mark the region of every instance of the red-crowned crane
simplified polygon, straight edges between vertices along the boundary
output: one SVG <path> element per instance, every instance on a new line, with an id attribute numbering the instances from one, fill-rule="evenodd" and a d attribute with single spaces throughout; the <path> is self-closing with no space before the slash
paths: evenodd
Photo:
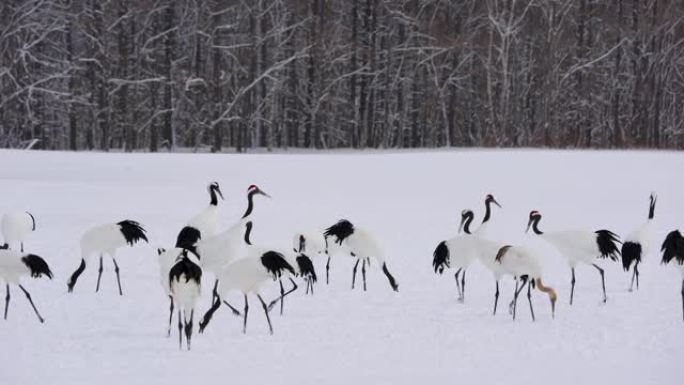
<path id="1" fill-rule="evenodd" d="M 143 240 L 148 243 L 144 228 L 138 222 L 130 220 L 124 220 L 117 223 L 112 223 L 98 226 L 88 229 L 82 236 L 80 241 L 81 255 L 81 262 L 79 266 L 71 275 L 67 283 L 68 291 L 72 292 L 75 285 L 79 277 L 86 268 L 86 260 L 93 255 L 99 255 L 99 266 L 97 283 L 95 292 L 99 292 L 100 281 L 103 270 L 103 255 L 109 255 L 112 259 L 115 269 L 119 293 L 122 296 L 122 292 L 118 265 L 115 258 L 117 249 L 127 245 L 132 246 L 138 242 Z"/>
<path id="2" fill-rule="evenodd" d="M 485 214 L 481 223 L 477 230 L 475 230 L 473 234 L 482 237 L 486 237 L 488 232 L 488 228 L 490 223 L 491 215 L 492 212 L 491 205 L 494 204 L 500 208 L 502 207 L 495 199 L 492 194 L 487 194 L 485 198 Z"/>
<path id="3" fill-rule="evenodd" d="M 201 294 L 201 285 L 202 271 L 198 258 L 190 251 L 182 249 L 181 253 L 177 256 L 168 273 L 167 278 L 169 282 L 170 294 L 178 310 L 179 349 L 182 349 L 182 343 L 183 329 L 185 332 L 187 349 L 191 350 L 191 341 L 193 326 L 194 311 Z"/>
<path id="4" fill-rule="evenodd" d="M 21 277 L 28 276 L 35 278 L 39 278 L 45 276 L 52 280 L 53 275 L 48 265 L 44 259 L 34 254 L 26 254 L 17 251 L 2 249 L 0 252 L 0 277 L 6 284 L 6 291 L 4 315 L 4 319 L 7 319 L 8 309 L 10 298 L 10 284 L 16 285 L 23 291 L 27 298 L 40 322 L 44 322 L 43 318 L 38 311 L 32 300 L 31 296 L 28 291 L 24 288 L 20 282 Z"/>
<path id="5" fill-rule="evenodd" d="M 14 211 L 3 215 L 2 220 L 2 233 L 4 242 L 4 246 L 2 248 L 8 249 L 10 246 L 18 244 L 20 245 L 20 251 L 24 253 L 24 243 L 26 239 L 36 228 L 35 220 L 32 214 L 27 211 Z"/>
<path id="6" fill-rule="evenodd" d="M 366 289 L 366 263 L 370 264 L 370 260 L 374 259 L 382 266 L 382 270 L 387 278 L 390 285 L 394 291 L 398 291 L 398 285 L 395 279 L 389 271 L 384 254 L 378 242 L 369 232 L 362 228 L 356 227 L 346 219 L 342 219 L 335 224 L 326 229 L 324 235 L 327 243 L 329 238 L 334 238 L 333 241 L 339 245 L 346 246 L 351 256 L 357 259 L 353 269 L 352 285 L 352 289 L 354 289 L 358 265 L 362 260 L 362 271 L 364 292 Z"/>
<path id="7" fill-rule="evenodd" d="M 679 230 L 673 230 L 668 234 L 661 247 L 661 252 L 663 253 L 662 260 L 662 264 L 673 264 L 679 271 L 682 278 L 682 290 L 681 288 L 683 317 L 684 317 L 684 238 Z"/>
<path id="8" fill-rule="evenodd" d="M 471 236 L 470 226 L 474 218 L 473 212 L 467 209 L 462 211 L 461 216 L 461 222 L 459 226 L 459 234 L 463 230 L 464 234 L 440 242 L 435 249 L 433 253 L 433 267 L 436 273 L 442 274 L 445 268 L 449 268 L 453 265 L 456 270 L 455 279 L 457 287 L 459 302 L 464 302 L 464 289 L 459 282 L 459 274 L 463 271 L 465 277 L 465 271 L 474 260 L 477 259 L 477 243 L 466 240 Z M 463 285 L 465 281 L 462 279 Z"/>
<path id="9" fill-rule="evenodd" d="M 500 248 L 495 258 L 496 262 L 500 264 L 507 273 L 516 277 L 521 277 L 523 281 L 521 288 L 516 290 L 513 302 L 513 319 L 515 319 L 515 312 L 518 295 L 527 283 L 528 287 L 527 296 L 533 322 L 535 317 L 531 299 L 531 287 L 535 287 L 549 296 L 553 318 L 555 314 L 555 305 L 557 298 L 555 290 L 549 286 L 545 286 L 542 280 L 542 271 L 539 256 L 527 248 L 519 246 L 513 246 L 507 245 Z"/>
<path id="10" fill-rule="evenodd" d="M 650 243 L 652 235 L 652 225 L 657 197 L 653 192 L 650 197 L 649 211 L 647 221 L 630 233 L 625 239 L 621 249 L 622 262 L 624 270 L 628 272 L 633 263 L 634 268 L 629 290 L 631 293 L 636 278 L 636 288 L 639 289 L 639 276 L 638 265 L 642 262 L 643 258 L 647 255 L 650 248 Z"/>
<path id="11" fill-rule="evenodd" d="M 245 301 L 245 306 L 242 314 L 243 318 L 243 333 L 246 333 L 249 306 L 248 295 L 254 294 L 260 301 L 269 326 L 269 332 L 273 335 L 273 328 L 269 317 L 270 307 L 264 300 L 261 294 L 261 289 L 265 284 L 278 280 L 284 275 L 288 274 L 295 275 L 295 268 L 290 265 L 282 254 L 274 251 L 267 251 L 258 257 L 247 257 L 238 259 L 224 267 L 218 276 L 218 298 L 214 300 L 212 306 L 205 314 L 199 324 L 199 331 L 202 333 L 221 304 L 221 298 L 233 291 L 238 291 L 243 294 Z M 241 315 L 229 302 L 223 301 L 232 311 L 236 315 Z M 249 221 L 246 225 L 248 232 L 251 226 Z"/>
<path id="12" fill-rule="evenodd" d="M 574 293 L 575 280 L 575 268 L 578 262 L 588 264 L 597 269 L 601 277 L 603 296 L 603 303 L 607 301 L 605 282 L 604 270 L 595 263 L 597 258 L 608 258 L 616 262 L 620 254 L 618 246 L 620 239 L 616 234 L 608 230 L 589 231 L 581 230 L 576 230 L 549 232 L 542 232 L 539 228 L 539 222 L 543 216 L 537 211 L 531 211 L 529 215 L 529 219 L 526 232 L 532 227 L 533 232 L 554 246 L 569 264 L 572 273 L 571 284 L 570 305 L 572 305 Z"/>

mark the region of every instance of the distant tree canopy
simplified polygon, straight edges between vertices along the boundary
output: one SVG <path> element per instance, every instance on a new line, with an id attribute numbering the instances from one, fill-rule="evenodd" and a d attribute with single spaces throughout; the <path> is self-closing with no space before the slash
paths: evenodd
<path id="1" fill-rule="evenodd" d="M 671 0 L 278 0 L 3 0 L 0 5 L 0 147 L 20 147 L 31 143 L 41 149 L 156 151 L 185 147 L 215 151 L 255 148 L 402 148 L 456 146 L 532 146 L 586 148 L 684 148 L 684 2 Z"/>

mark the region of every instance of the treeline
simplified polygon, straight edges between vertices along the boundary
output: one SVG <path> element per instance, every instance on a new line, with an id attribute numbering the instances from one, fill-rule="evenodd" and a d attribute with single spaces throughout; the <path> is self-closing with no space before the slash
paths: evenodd
<path id="1" fill-rule="evenodd" d="M 254 148 L 402 148 L 450 146 L 533 146 L 585 148 L 684 148 L 684 2 L 671 0 L 182 0 L 3 0 L 0 4 L 0 147 L 27 147 L 44 149 L 152 151 L 180 148 L 217 151 Z"/>

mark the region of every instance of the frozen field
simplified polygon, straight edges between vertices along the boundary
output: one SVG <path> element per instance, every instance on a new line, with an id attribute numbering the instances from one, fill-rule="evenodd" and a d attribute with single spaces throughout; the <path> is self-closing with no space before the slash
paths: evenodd
<path id="1" fill-rule="evenodd" d="M 684 154 L 643 152 L 483 151 L 284 155 L 98 154 L 0 151 L 0 212 L 27 208 L 36 218 L 37 228 L 25 248 L 49 261 L 56 278 L 24 281 L 47 322 L 39 324 L 21 292 L 14 287 L 8 321 L 0 321 L 0 384 L 346 384 L 584 384 L 681 384 L 684 349 L 680 274 L 671 267 L 660 266 L 659 246 L 668 231 L 684 223 Z M 253 242 L 289 246 L 294 231 L 325 227 L 344 217 L 371 230 L 383 243 L 390 267 L 399 284 L 399 293 L 393 293 L 377 265 L 370 267 L 368 292 L 350 290 L 353 259 L 342 255 L 332 259 L 330 286 L 324 284 L 324 260 L 316 260 L 319 277 L 315 297 L 305 296 L 303 288 L 288 298 L 283 318 L 272 312 L 275 334 L 271 337 L 256 301 L 252 302 L 247 336 L 241 333 L 241 320 L 220 309 L 205 334 L 193 336 L 193 351 L 179 351 L 175 326 L 172 338 L 165 338 L 169 303 L 159 284 L 156 247 L 170 247 L 187 219 L 207 205 L 206 183 L 218 180 L 227 199 L 222 204 L 222 225 L 229 226 L 244 211 L 246 186 L 256 183 L 274 199 L 257 199 Z M 462 208 L 472 208 L 481 221 L 484 195 L 491 192 L 504 207 L 493 214 L 491 238 L 514 243 L 525 242 L 543 251 L 547 282 L 560 294 L 554 321 L 546 297 L 537 291 L 533 297 L 538 321 L 532 324 L 525 300 L 514 323 L 506 310 L 514 284 L 509 278 L 502 285 L 499 313 L 492 317 L 494 281 L 481 265 L 471 266 L 466 277 L 466 304 L 457 303 L 452 269 L 437 277 L 431 268 L 432 252 L 438 242 L 456 233 Z M 607 305 L 600 304 L 600 277 L 592 267 L 578 267 L 574 306 L 569 307 L 570 270 L 557 253 L 542 241 L 524 233 L 530 209 L 543 212 L 542 228 L 548 231 L 575 228 L 610 229 L 623 236 L 647 218 L 649 192 L 658 192 L 654 246 L 641 267 L 641 290 L 628 294 L 629 275 L 616 263 L 606 263 Z M 121 250 L 118 256 L 124 296 L 118 296 L 111 260 L 106 260 L 100 293 L 94 294 L 97 266 L 91 262 L 71 295 L 66 292 L 66 281 L 80 261 L 78 242 L 82 231 L 94 225 L 131 218 L 147 227 L 151 244 Z M 196 321 L 210 304 L 210 285 L 207 281 Z M 241 296 L 236 294 L 229 299 L 241 308 Z M 4 304 L 4 288 L 0 287 L 0 303 Z"/>

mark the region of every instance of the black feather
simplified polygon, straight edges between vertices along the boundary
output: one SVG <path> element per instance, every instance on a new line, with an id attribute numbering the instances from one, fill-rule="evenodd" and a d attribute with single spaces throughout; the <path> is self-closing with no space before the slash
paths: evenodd
<path id="1" fill-rule="evenodd" d="M 326 237 L 332 236 L 336 237 L 335 242 L 341 245 L 344 240 L 355 232 L 354 227 L 352 223 L 347 220 L 343 219 L 331 226 L 324 232 L 324 236 Z"/>
<path id="2" fill-rule="evenodd" d="M 300 272 L 303 277 L 310 277 L 314 283 L 317 281 L 317 278 L 314 266 L 310 258 L 304 254 L 300 254 L 296 259 L 298 266 Z"/>
<path id="3" fill-rule="evenodd" d="M 5 243 L 1 245 L 0 246 L 0 250 L 5 250 L 9 249 L 9 244 Z"/>
<path id="4" fill-rule="evenodd" d="M 642 248 L 641 244 L 633 242 L 628 241 L 623 244 L 621 249 L 622 263 L 624 270 L 628 271 L 631 265 L 635 261 L 639 263 L 641 262 Z"/>
<path id="5" fill-rule="evenodd" d="M 276 278 L 280 277 L 285 270 L 290 271 L 291 275 L 295 275 L 295 271 L 293 267 L 287 262 L 282 254 L 274 251 L 268 251 L 262 255 L 261 260 L 262 263 L 269 273 L 273 274 Z"/>
<path id="6" fill-rule="evenodd" d="M 618 248 L 618 243 L 621 243 L 619 237 L 614 233 L 608 230 L 599 230 L 595 232 L 597 235 L 597 243 L 601 258 L 609 258 L 614 261 L 618 260 L 618 255 L 620 255 L 620 251 Z"/>
<path id="7" fill-rule="evenodd" d="M 141 240 L 148 242 L 148 240 L 145 234 L 145 230 L 138 222 L 130 220 L 125 220 L 118 223 L 121 232 L 125 239 L 128 244 L 132 246 L 136 243 Z"/>
<path id="8" fill-rule="evenodd" d="M 187 256 L 187 251 L 184 250 L 181 258 L 177 260 L 169 272 L 169 282 L 171 283 L 174 281 L 179 281 L 184 274 L 185 278 L 185 284 L 192 280 L 198 285 L 201 283 L 202 271 L 201 267 L 195 263 L 190 260 Z"/>
<path id="9" fill-rule="evenodd" d="M 450 268 L 450 253 L 445 241 L 441 241 L 437 246 L 433 253 L 433 266 L 436 273 L 442 274 L 445 268 Z"/>
<path id="10" fill-rule="evenodd" d="M 190 248 L 194 247 L 201 238 L 201 232 L 197 229 L 190 226 L 185 226 L 179 233 L 177 237 L 176 246 L 178 248 L 190 249 Z"/>
<path id="11" fill-rule="evenodd" d="M 32 254 L 28 254 L 21 258 L 21 261 L 29 268 L 31 277 L 38 278 L 44 275 L 51 279 L 54 277 L 48 265 L 44 259 L 36 255 Z"/>
<path id="12" fill-rule="evenodd" d="M 684 264 L 684 239 L 681 234 L 678 230 L 674 230 L 669 233 L 663 243 L 661 247 L 661 251 L 663 254 L 662 263 L 665 264 L 669 263 L 672 259 L 676 259 L 679 264 Z"/>
<path id="13" fill-rule="evenodd" d="M 395 292 L 398 292 L 398 285 L 395 279 L 391 274 L 387 268 L 386 264 L 384 262 L 383 264 L 382 271 L 386 276 L 392 288 Z"/>

